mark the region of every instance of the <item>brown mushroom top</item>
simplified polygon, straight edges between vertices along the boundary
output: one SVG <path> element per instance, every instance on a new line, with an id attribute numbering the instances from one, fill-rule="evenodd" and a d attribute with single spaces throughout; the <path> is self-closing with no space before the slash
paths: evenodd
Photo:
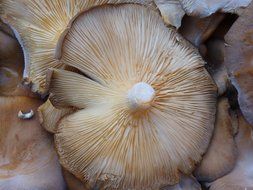
<path id="1" fill-rule="evenodd" d="M 161 18 L 157 13 L 139 5 L 117 5 L 100 7 L 81 14 L 73 23 L 63 43 L 62 54 L 62 62 L 78 69 L 79 73 L 55 69 L 51 71 L 50 91 L 52 104 L 58 108 L 75 107 L 81 110 L 63 118 L 56 129 L 55 140 L 57 149 L 62 165 L 81 180 L 87 181 L 93 186 L 104 188 L 135 189 L 156 189 L 163 185 L 179 183 L 179 171 L 186 174 L 191 173 L 196 162 L 199 162 L 208 145 L 213 130 L 216 98 L 216 87 L 204 67 L 204 62 L 192 47 L 186 45 L 187 43 L 173 30 L 166 27 Z"/>

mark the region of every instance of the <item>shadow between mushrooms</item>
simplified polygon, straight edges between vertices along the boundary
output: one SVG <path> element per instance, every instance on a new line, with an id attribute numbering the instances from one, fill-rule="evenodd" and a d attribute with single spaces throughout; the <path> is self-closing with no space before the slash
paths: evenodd
<path id="1" fill-rule="evenodd" d="M 213 130 L 216 104 L 216 87 L 204 67 L 204 62 L 192 47 L 186 46 L 186 42 L 172 29 L 168 29 L 164 24 L 162 18 L 155 12 L 139 5 L 119 5 L 117 6 L 106 6 L 93 9 L 78 16 L 71 27 L 63 43 L 61 62 L 76 68 L 81 71 L 84 75 L 62 70 L 52 69 L 50 73 L 51 78 L 49 89 L 51 93 L 50 102 L 59 109 L 69 107 L 74 107 L 81 110 L 62 118 L 57 127 L 55 135 L 55 142 L 61 164 L 82 181 L 88 181 L 91 186 L 101 189 L 156 189 L 166 185 L 174 185 L 180 181 L 180 172 L 189 175 L 200 160 L 208 145 Z"/>

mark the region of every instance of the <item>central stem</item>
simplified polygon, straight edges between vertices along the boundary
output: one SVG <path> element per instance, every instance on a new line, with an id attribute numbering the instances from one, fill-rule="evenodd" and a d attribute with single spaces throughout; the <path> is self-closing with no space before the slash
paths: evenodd
<path id="1" fill-rule="evenodd" d="M 128 98 L 130 105 L 132 109 L 145 109 L 149 107 L 151 102 L 153 101 L 155 94 L 155 90 L 148 84 L 144 82 L 140 82 L 136 84 L 128 91 Z"/>

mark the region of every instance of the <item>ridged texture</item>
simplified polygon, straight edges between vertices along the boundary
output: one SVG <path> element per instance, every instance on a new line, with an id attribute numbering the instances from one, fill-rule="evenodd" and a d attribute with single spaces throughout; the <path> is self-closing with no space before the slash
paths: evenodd
<path id="1" fill-rule="evenodd" d="M 58 109 L 53 106 L 50 100 L 48 100 L 38 108 L 39 119 L 40 123 L 47 131 L 52 133 L 56 132 L 56 129 L 58 121 L 64 116 L 73 112 L 73 109 L 69 108 L 63 109 Z"/>
<path id="2" fill-rule="evenodd" d="M 25 57 L 25 65 L 24 78 L 26 78 L 33 83 L 33 91 L 37 91 L 41 93 L 45 92 L 45 76 L 48 68 L 59 68 L 63 65 L 56 59 L 56 54 L 58 50 L 57 44 L 59 43 L 64 34 L 64 32 L 67 28 L 70 22 L 76 15 L 82 11 L 88 10 L 93 7 L 106 4 L 135 3 L 150 5 L 152 1 L 150 0 L 0 0 L 0 16 L 4 21 L 12 26 L 16 31 L 16 35 L 23 48 Z"/>
<path id="3" fill-rule="evenodd" d="M 74 106 L 82 109 L 64 118 L 59 123 L 55 137 L 56 146 L 62 165 L 80 179 L 100 189 L 134 189 L 139 190 L 156 189 L 163 185 L 179 183 L 179 170 L 183 173 L 190 173 L 194 168 L 194 164 L 200 160 L 208 145 L 213 130 L 216 98 L 216 88 L 205 69 L 203 61 L 194 49 L 185 46 L 186 42 L 173 30 L 166 28 L 161 17 L 155 12 L 138 5 L 121 5 L 117 6 L 107 6 L 95 9 L 81 15 L 74 22 L 63 44 L 62 62 L 78 69 L 85 74 L 82 75 L 68 71 L 52 70 L 50 89 L 52 103 L 60 106 Z M 144 82 L 152 86 L 156 94 L 151 106 L 145 110 L 133 111 L 129 105 L 127 94 L 129 89 L 138 82 Z"/>

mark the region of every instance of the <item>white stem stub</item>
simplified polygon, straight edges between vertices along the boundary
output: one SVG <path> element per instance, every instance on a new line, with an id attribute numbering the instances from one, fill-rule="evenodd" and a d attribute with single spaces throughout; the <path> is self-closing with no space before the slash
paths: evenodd
<path id="1" fill-rule="evenodd" d="M 149 107 L 151 102 L 152 102 L 155 95 L 155 90 L 148 84 L 144 82 L 140 82 L 136 84 L 128 91 L 128 98 L 131 108 L 136 109 L 141 108 L 141 109 L 145 108 L 144 109 Z"/>
<path id="2" fill-rule="evenodd" d="M 30 112 L 24 113 L 20 110 L 18 113 L 18 118 L 23 119 L 25 120 L 30 119 L 34 116 L 34 114 L 33 110 L 30 110 Z"/>

